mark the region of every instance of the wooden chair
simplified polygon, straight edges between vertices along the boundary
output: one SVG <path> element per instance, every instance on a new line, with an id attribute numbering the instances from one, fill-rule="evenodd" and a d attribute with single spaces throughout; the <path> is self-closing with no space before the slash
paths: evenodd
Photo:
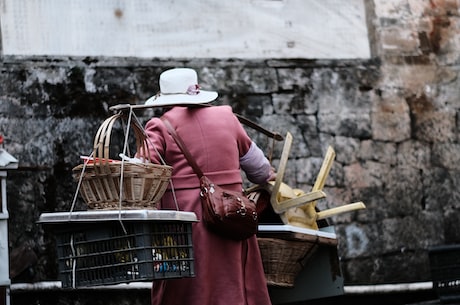
<path id="1" fill-rule="evenodd" d="M 306 193 L 301 190 L 292 188 L 283 182 L 284 176 L 293 139 L 292 135 L 288 132 L 285 138 L 285 142 L 277 171 L 276 181 L 267 183 L 265 186 L 255 186 L 247 190 L 248 193 L 262 188 L 266 190 L 270 193 L 270 203 L 275 213 L 279 215 L 284 224 L 288 224 L 311 229 L 318 230 L 317 220 L 326 218 L 341 213 L 365 208 L 364 202 L 359 202 L 353 203 L 342 206 L 321 211 L 317 211 L 316 206 L 317 200 L 322 199 L 326 197 L 323 188 L 335 158 L 335 152 L 333 148 L 329 146 L 322 164 L 321 168 L 314 185 L 311 191 Z"/>

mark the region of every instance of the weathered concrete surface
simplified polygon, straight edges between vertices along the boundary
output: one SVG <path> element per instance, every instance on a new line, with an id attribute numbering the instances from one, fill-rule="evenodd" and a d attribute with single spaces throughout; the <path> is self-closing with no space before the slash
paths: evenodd
<path id="1" fill-rule="evenodd" d="M 10 219 L 10 245 L 12 249 L 29 242 L 39 256 L 39 261 L 20 280 L 56 279 L 55 259 L 51 241 L 35 222 L 41 212 L 68 211 L 76 188 L 71 176 L 71 169 L 80 162 L 79 155 L 90 153 L 93 138 L 98 127 L 111 113 L 107 108 L 118 103 L 141 103 L 158 90 L 157 78 L 160 72 L 169 67 L 186 66 L 196 68 L 204 89 L 214 88 L 221 93 L 217 104 L 230 104 L 234 110 L 279 133 L 291 132 L 295 138 L 285 181 L 289 184 L 307 190 L 312 187 L 328 144 L 335 148 L 337 156 L 325 188 L 328 198 L 318 203 L 322 209 L 360 200 L 366 203 L 368 209 L 332 217 L 329 221 L 336 226 L 342 266 L 347 284 L 425 281 L 431 279 L 427 251 L 432 245 L 460 243 L 459 194 L 460 167 L 459 162 L 459 43 L 458 36 L 459 10 L 457 1 L 378 1 L 369 7 L 370 24 L 374 55 L 373 60 L 337 61 L 269 60 L 265 61 L 221 60 L 181 60 L 159 59 L 146 60 L 107 58 L 47 58 L 27 59 L 3 58 L 0 68 L 0 131 L 5 137 L 5 149 L 20 160 L 20 169 L 9 173 L 8 188 Z M 247 129 L 268 154 L 272 144 L 263 136 Z M 137 113 L 143 122 L 156 113 L 148 110 Z M 279 143 L 275 145 L 274 160 L 275 166 L 283 145 Z"/>

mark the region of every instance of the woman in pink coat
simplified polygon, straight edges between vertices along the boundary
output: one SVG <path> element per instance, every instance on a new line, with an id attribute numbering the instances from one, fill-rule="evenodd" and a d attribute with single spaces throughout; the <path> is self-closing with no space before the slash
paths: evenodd
<path id="1" fill-rule="evenodd" d="M 253 183 L 260 184 L 275 178 L 272 168 L 262 152 L 248 136 L 229 106 L 204 107 L 196 105 L 211 102 L 217 98 L 217 92 L 199 90 L 196 73 L 193 69 L 178 68 L 164 71 L 160 77 L 160 93 L 150 99 L 145 103 L 157 106 L 172 107 L 161 117 L 167 119 L 181 137 L 200 168 L 215 183 L 237 191 L 242 189 L 241 169 L 245 172 L 248 179 Z M 271 304 L 267 288 L 256 235 L 242 241 L 236 241 L 223 238 L 207 230 L 202 222 L 193 224 L 193 241 L 195 261 L 195 277 L 170 280 L 154 281 L 152 288 L 152 305 L 195 305 L 224 305 L 262 305 Z M 176 202 L 180 210 L 194 212 L 200 220 L 202 211 L 199 193 L 199 180 L 160 118 L 153 118 L 147 122 L 145 129 L 150 141 L 168 165 L 173 166 L 172 183 L 174 190 L 168 189 L 160 202 L 159 208 L 176 210 Z M 157 152 L 152 148 L 151 155 L 158 156 Z"/>

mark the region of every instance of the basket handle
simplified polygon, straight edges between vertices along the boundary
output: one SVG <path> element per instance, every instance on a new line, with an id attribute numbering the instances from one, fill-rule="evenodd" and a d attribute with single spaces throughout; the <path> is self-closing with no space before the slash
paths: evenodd
<path id="1" fill-rule="evenodd" d="M 109 154 L 109 149 L 111 133 L 114 122 L 119 118 L 119 115 L 113 115 L 104 121 L 99 128 L 94 139 L 93 154 L 95 164 L 102 167 L 108 166 L 109 160 L 110 159 Z"/>
<path id="2" fill-rule="evenodd" d="M 117 114 L 113 115 L 104 121 L 99 128 L 94 139 L 93 151 L 94 163 L 101 166 L 108 166 L 109 161 L 110 157 L 110 143 L 113 126 L 116 121 L 125 117 L 121 112 Z M 137 151 L 142 153 L 142 155 L 146 157 L 149 162 L 151 162 L 151 158 L 150 151 L 148 148 L 147 139 L 146 135 L 142 127 L 136 120 L 131 120 L 130 125 L 134 133 L 136 141 L 136 147 Z"/>

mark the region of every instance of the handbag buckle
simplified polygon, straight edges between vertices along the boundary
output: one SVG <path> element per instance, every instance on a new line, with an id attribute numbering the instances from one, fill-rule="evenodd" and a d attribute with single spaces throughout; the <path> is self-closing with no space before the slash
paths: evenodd
<path id="1" fill-rule="evenodd" d="M 204 194 L 209 193 L 213 194 L 215 191 L 214 184 L 210 184 L 209 187 L 210 188 L 204 187 L 202 187 L 200 192 L 200 196 L 203 197 L 204 197 Z"/>
<path id="2" fill-rule="evenodd" d="M 240 207 L 237 211 L 237 213 L 241 215 L 242 216 L 246 216 L 247 210 L 244 204 L 238 196 L 237 200 L 241 202 L 242 202 Z"/>

